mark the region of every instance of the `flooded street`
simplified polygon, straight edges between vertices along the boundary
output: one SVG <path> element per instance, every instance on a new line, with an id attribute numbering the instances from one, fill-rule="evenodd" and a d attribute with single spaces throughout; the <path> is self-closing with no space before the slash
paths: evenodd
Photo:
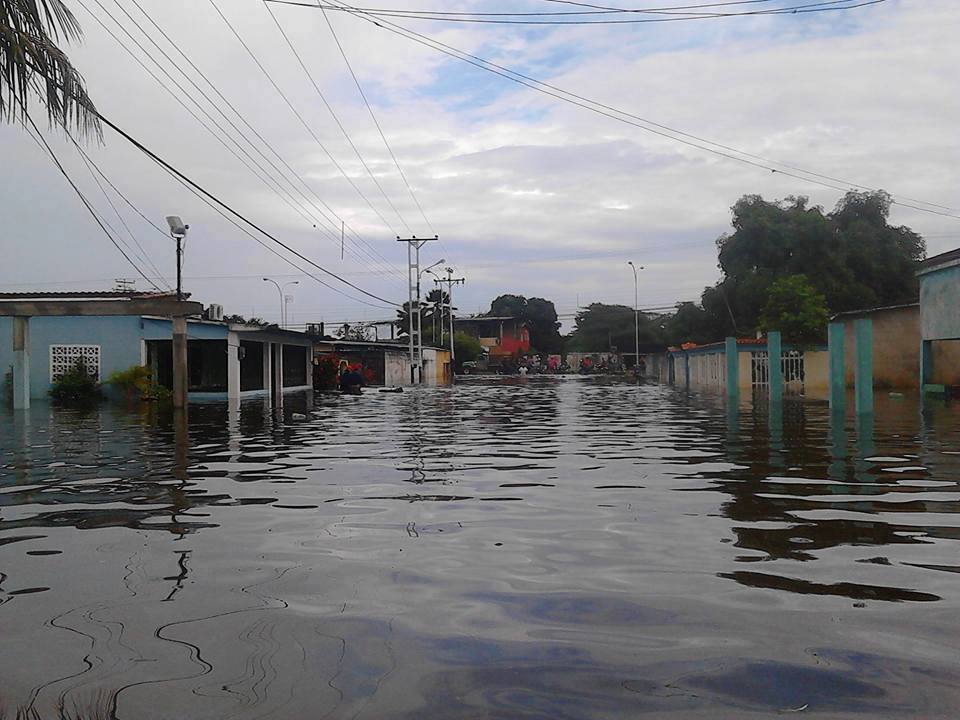
<path id="1" fill-rule="evenodd" d="M 956 718 L 960 708 L 960 408 L 878 395 L 873 421 L 833 420 L 825 403 L 789 401 L 780 417 L 744 401 L 739 413 L 728 411 L 722 398 L 597 377 L 472 378 L 454 388 L 344 396 L 290 397 L 279 420 L 257 400 L 231 414 L 226 405 L 192 405 L 187 435 L 166 412 L 105 404 L 87 413 L 39 405 L 27 413 L 0 410 L 0 699 L 8 712 L 31 704 L 44 719 L 59 707 L 106 707 L 122 718 L 540 718 L 553 720 L 636 717 L 768 718 L 795 710 L 802 717 Z"/>

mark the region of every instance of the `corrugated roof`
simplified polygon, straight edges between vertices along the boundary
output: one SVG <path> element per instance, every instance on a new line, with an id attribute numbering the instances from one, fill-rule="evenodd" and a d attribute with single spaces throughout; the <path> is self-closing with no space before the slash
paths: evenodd
<path id="1" fill-rule="evenodd" d="M 928 258 L 920 263 L 920 273 L 927 271 L 939 265 L 956 260 L 960 260 L 960 248 L 958 248 L 953 250 Z"/>

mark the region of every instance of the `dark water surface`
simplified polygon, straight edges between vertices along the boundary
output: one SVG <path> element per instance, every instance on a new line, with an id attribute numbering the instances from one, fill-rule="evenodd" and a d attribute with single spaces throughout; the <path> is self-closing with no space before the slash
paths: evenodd
<path id="1" fill-rule="evenodd" d="M 729 413 L 722 400 L 663 387 L 578 378 L 474 379 L 455 388 L 345 397 L 289 398 L 281 420 L 261 404 L 191 406 L 188 432 L 167 413 L 106 405 L 87 413 L 39 407 L 28 413 L 0 413 L 0 699 L 8 709 L 31 704 L 45 718 L 57 707 L 101 703 L 122 718 L 490 718 L 769 717 L 957 718 L 960 704 L 960 408 L 882 397 L 873 422 L 833 421 L 824 404 L 793 401 L 772 417 L 765 407 Z"/>

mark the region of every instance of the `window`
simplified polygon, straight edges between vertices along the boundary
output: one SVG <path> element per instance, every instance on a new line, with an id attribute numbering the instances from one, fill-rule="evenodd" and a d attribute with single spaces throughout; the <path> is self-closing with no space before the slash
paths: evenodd
<path id="1" fill-rule="evenodd" d="M 81 361 L 86 368 L 88 373 L 99 381 L 101 369 L 101 349 L 99 345 L 50 345 L 50 381 L 55 382 L 67 372 L 71 370 Z"/>

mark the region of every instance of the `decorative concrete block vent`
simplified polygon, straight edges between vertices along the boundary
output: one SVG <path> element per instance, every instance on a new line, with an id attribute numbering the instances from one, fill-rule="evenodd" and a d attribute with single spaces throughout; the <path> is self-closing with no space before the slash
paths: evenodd
<path id="1" fill-rule="evenodd" d="M 100 381 L 101 365 L 101 347 L 97 345 L 63 344 L 50 345 L 50 383 L 57 381 L 66 373 L 76 367 L 77 363 L 82 361 L 89 374 Z"/>

